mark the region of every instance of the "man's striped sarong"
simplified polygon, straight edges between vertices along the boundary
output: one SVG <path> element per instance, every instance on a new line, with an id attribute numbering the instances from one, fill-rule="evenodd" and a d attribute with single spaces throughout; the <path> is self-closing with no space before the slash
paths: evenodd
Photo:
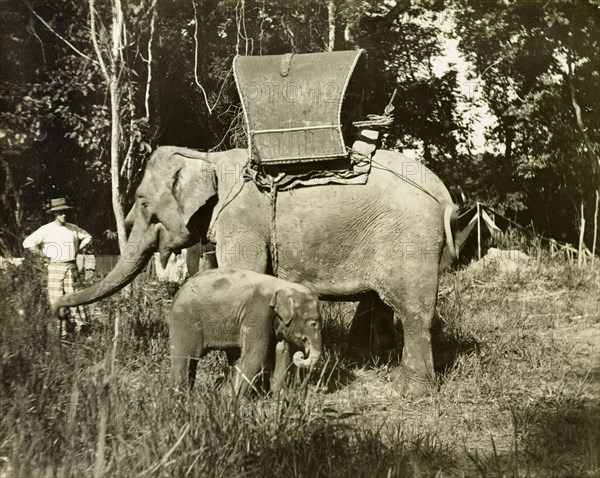
<path id="1" fill-rule="evenodd" d="M 82 285 L 80 275 L 75 262 L 50 262 L 48 265 L 48 291 L 50 304 L 52 304 L 59 298 L 65 294 L 71 293 L 81 289 Z M 86 324 L 89 320 L 89 312 L 86 306 L 70 307 L 71 315 L 77 324 Z"/>

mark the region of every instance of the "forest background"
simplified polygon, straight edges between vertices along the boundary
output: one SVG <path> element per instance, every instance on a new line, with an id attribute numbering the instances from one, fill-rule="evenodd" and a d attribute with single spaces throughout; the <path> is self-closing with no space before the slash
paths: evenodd
<path id="1" fill-rule="evenodd" d="M 255 0 L 0 0 L 0 255 L 20 255 L 22 237 L 48 220 L 43 211 L 50 197 L 69 196 L 78 208 L 76 223 L 93 234 L 95 253 L 117 253 L 124 234 L 123 221 L 151 150 L 166 143 L 213 151 L 245 146 L 243 119 L 231 69 L 233 56 L 313 52 L 365 48 L 368 60 L 367 113 L 382 113 L 394 90 L 394 122 L 384 141 L 387 148 L 409 151 L 436 172 L 466 208 L 478 201 L 548 237 L 577 244 L 583 215 L 586 220 L 585 243 L 592 250 L 595 207 L 600 181 L 600 2 L 596 0 L 437 0 L 382 2 L 375 0 L 288 1 Z"/>

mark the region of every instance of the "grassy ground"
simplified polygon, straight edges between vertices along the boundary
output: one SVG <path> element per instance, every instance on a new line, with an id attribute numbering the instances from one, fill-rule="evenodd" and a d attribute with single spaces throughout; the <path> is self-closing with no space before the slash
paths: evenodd
<path id="1" fill-rule="evenodd" d="M 190 396 L 170 390 L 165 383 L 168 375 L 168 337 L 165 319 L 174 288 L 137 280 L 132 290 L 94 307 L 98 320 L 92 338 L 60 346 L 56 324 L 49 323 L 42 271 L 31 265 L 1 274 L 0 363 L 0 477 L 83 476 L 129 477 L 238 476 L 410 477 L 513 476 L 600 476 L 600 272 L 562 264 L 538 262 L 506 274 L 493 265 L 471 267 L 443 275 L 433 335 L 439 386 L 429 397 L 415 401 L 400 398 L 388 373 L 398 363 L 397 355 L 352 361 L 344 354 L 347 328 L 354 309 L 350 304 L 324 304 L 326 355 L 308 384 L 297 384 L 283 398 L 262 397 L 240 402 L 229 399 L 213 384 L 225 381 L 227 369 L 222 354 L 213 353 L 202 362 L 197 386 Z"/>

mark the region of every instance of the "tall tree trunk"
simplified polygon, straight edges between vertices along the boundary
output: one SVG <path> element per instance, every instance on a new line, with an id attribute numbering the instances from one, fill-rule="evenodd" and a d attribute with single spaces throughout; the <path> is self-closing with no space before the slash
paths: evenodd
<path id="1" fill-rule="evenodd" d="M 114 0 L 112 16 L 112 44 L 110 78 L 109 83 L 111 107 L 111 183 L 113 210 L 117 226 L 118 240 L 121 253 L 122 253 L 126 244 L 126 239 L 125 218 L 120 187 L 119 148 L 121 141 L 120 108 L 120 104 L 121 94 L 119 86 L 119 74 L 121 58 L 123 19 L 123 14 L 121 0 Z"/>
<path id="2" fill-rule="evenodd" d="M 598 190 L 596 190 L 595 210 L 594 217 L 594 227 L 593 231 L 592 254 L 591 261 L 592 269 L 594 266 L 596 250 L 597 235 L 598 227 L 598 217 L 600 198 L 600 194 Z"/>
<path id="3" fill-rule="evenodd" d="M 114 84 L 112 81 L 110 87 L 111 109 L 111 165 L 110 169 L 111 175 L 111 186 L 113 210 L 116 222 L 117 228 L 119 247 L 122 254 L 126 241 L 125 216 L 122 201 L 119 172 L 119 147 L 121 134 L 119 109 L 120 101 L 120 94 L 115 76 Z"/>
<path id="4" fill-rule="evenodd" d="M 122 254 L 126 243 L 125 217 L 122 202 L 119 177 L 120 173 L 119 164 L 119 148 L 121 140 L 120 109 L 121 92 L 119 86 L 119 72 L 121 64 L 121 57 L 123 21 L 123 14 L 121 0 L 113 0 L 112 9 L 112 47 L 110 53 L 110 69 L 107 68 L 98 40 L 96 29 L 96 19 L 95 0 L 88 0 L 90 13 L 90 31 L 92 43 L 102 72 L 109 89 L 111 112 L 111 165 L 110 169 L 111 175 L 111 187 L 113 210 L 117 226 L 119 245 Z"/>
<path id="5" fill-rule="evenodd" d="M 585 226 L 586 220 L 585 222 L 584 206 L 584 202 L 582 199 L 580 207 L 581 207 L 580 222 L 579 240 L 578 249 L 578 267 L 582 267 L 585 263 L 585 250 L 584 252 L 585 245 L 584 240 L 585 230 Z"/>
<path id="6" fill-rule="evenodd" d="M 334 0 L 329 0 L 327 4 L 328 12 L 328 44 L 327 48 L 329 52 L 334 51 L 335 45 L 335 39 L 336 29 L 335 20 L 336 6 Z"/>

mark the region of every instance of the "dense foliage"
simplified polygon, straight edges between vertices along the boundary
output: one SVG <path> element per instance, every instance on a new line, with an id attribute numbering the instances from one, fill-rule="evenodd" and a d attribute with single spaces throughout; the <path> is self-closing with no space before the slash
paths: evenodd
<path id="1" fill-rule="evenodd" d="M 538 231 L 576 243 L 581 205 L 588 220 L 586 242 L 591 249 L 595 193 L 599 183 L 598 146 L 600 139 L 600 47 L 598 38 L 600 11 L 597 0 L 512 1 L 440 0 L 381 2 L 374 0 L 312 0 L 285 2 L 270 0 L 136 0 L 123 2 L 124 30 L 119 74 L 120 110 L 120 175 L 122 200 L 127 208 L 150 149 L 162 144 L 221 149 L 244 145 L 244 133 L 231 68 L 233 56 L 364 48 L 368 51 L 368 113 L 380 113 L 396 88 L 395 119 L 385 142 L 386 147 L 412 150 L 454 190 L 462 189 L 470 203 L 481 201 L 524 224 L 532 223 Z M 109 58 L 114 1 L 76 2 L 69 0 L 2 0 L 0 22 L 0 76 L 0 218 L 4 225 L 0 235 L 0 253 L 18 254 L 22 237 L 44 221 L 43 204 L 48 198 L 66 194 L 76 201 L 81 215 L 75 220 L 95 236 L 97 251 L 116 250 L 116 241 L 102 238 L 116 228 L 111 207 L 110 156 L 111 119 L 108 90 L 90 32 L 90 10 L 93 6 L 98 46 L 104 58 Z M 496 120 L 483 133 L 486 142 L 478 148 L 471 144 L 478 122 L 472 107 L 479 101 Z M 448 69 L 437 67 L 444 54 L 455 59 Z"/>
<path id="2" fill-rule="evenodd" d="M 490 140 L 499 146 L 498 153 L 481 159 L 474 170 L 481 175 L 476 188 L 480 199 L 490 204 L 499 204 L 518 213 L 522 222 L 533 221 L 536 227 L 560 239 L 573 240 L 578 209 L 582 202 L 589 208 L 588 225 L 592 216 L 595 192 L 599 188 L 600 96 L 600 6 L 596 1 L 572 1 L 478 2 L 462 0 L 457 3 L 456 16 L 461 49 L 467 58 L 473 62 L 483 94 L 498 122 L 488 134 Z M 581 108 L 581 123 L 578 127 L 576 108 Z"/>

